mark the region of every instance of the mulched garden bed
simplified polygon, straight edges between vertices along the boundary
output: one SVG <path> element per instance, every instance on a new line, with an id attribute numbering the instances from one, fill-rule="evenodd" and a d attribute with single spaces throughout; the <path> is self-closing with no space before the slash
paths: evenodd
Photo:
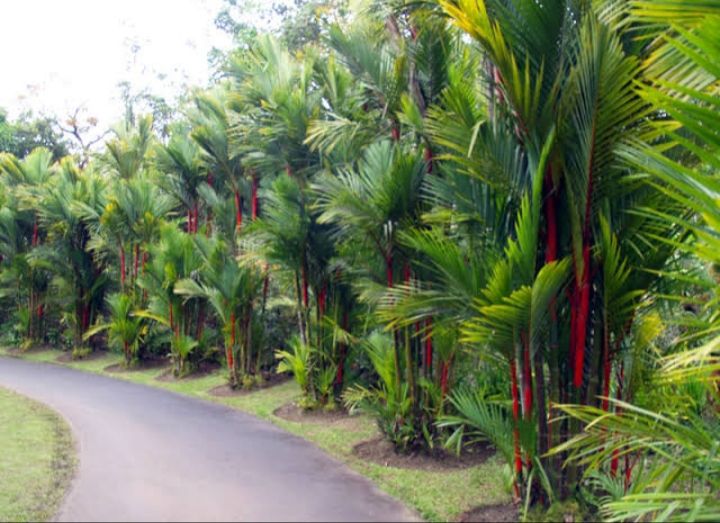
<path id="1" fill-rule="evenodd" d="M 287 421 L 303 423 L 322 423 L 335 422 L 350 419 L 350 415 L 345 410 L 339 409 L 330 411 L 322 410 L 307 410 L 303 409 L 294 403 L 289 403 L 280 407 L 273 412 L 274 415 Z"/>
<path id="2" fill-rule="evenodd" d="M 201 379 L 217 371 L 222 367 L 219 363 L 207 362 L 203 362 L 191 373 L 178 378 L 174 376 L 172 368 L 169 368 L 155 378 L 157 381 L 166 382 L 172 382 Z"/>
<path id="3" fill-rule="evenodd" d="M 258 386 L 256 385 L 249 389 L 237 388 L 239 389 L 233 389 L 227 384 L 220 385 L 208 391 L 208 394 L 218 397 L 234 397 L 246 395 L 262 389 L 269 388 L 283 384 L 292 379 L 291 375 L 287 374 L 267 373 L 263 373 L 263 380 L 262 384 Z"/>
<path id="4" fill-rule="evenodd" d="M 381 437 L 380 437 L 358 443 L 353 449 L 353 455 L 366 461 L 389 467 L 430 471 L 436 472 L 449 471 L 472 467 L 483 463 L 496 453 L 495 449 L 489 445 L 480 445 L 467 449 L 459 456 L 443 449 L 436 449 L 431 453 L 417 453 L 403 454 L 396 452 L 392 443 Z"/>
<path id="5" fill-rule="evenodd" d="M 115 373 L 120 373 L 140 371 L 155 369 L 159 369 L 168 367 L 169 363 L 167 359 L 163 358 L 158 359 L 146 360 L 141 361 L 130 367 L 126 367 L 123 363 L 114 364 L 104 368 L 104 372 Z"/>
<path id="6" fill-rule="evenodd" d="M 55 360 L 60 363 L 69 363 L 81 361 L 90 361 L 100 359 L 106 356 L 108 352 L 102 351 L 97 351 L 91 352 L 81 358 L 73 358 L 73 355 L 72 351 L 63 351 Z"/>
<path id="7" fill-rule="evenodd" d="M 476 522 L 480 523 L 487 522 L 496 522 L 500 523 L 513 522 L 518 522 L 520 517 L 517 506 L 509 502 L 508 504 L 492 505 L 475 508 L 461 515 L 459 521 L 462 523 L 467 523 Z"/>

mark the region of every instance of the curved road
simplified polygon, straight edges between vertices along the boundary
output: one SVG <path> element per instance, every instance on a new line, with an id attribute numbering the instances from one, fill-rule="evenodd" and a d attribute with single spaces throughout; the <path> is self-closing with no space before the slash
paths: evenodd
<path id="1" fill-rule="evenodd" d="M 416 520 L 416 516 L 398 502 L 376 489 L 371 483 L 310 444 L 264 421 L 228 408 L 164 391 L 54 365 L 33 363 L 15 359 L 0 358 L 0 384 L 51 406 L 69 421 L 76 439 L 79 456 L 77 475 L 56 518 L 61 521 L 385 521 Z"/>

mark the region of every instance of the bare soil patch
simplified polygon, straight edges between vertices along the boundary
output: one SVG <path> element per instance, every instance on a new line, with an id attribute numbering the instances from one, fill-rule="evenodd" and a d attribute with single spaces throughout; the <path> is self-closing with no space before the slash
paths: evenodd
<path id="1" fill-rule="evenodd" d="M 183 376 L 178 377 L 174 376 L 172 368 L 168 368 L 162 373 L 155 378 L 157 381 L 166 382 L 172 382 L 201 379 L 219 370 L 222 366 L 217 363 L 207 362 L 203 362 L 192 372 Z"/>
<path id="2" fill-rule="evenodd" d="M 97 351 L 91 352 L 81 358 L 73 358 L 72 351 L 63 351 L 55 360 L 60 363 L 70 363 L 78 361 L 90 361 L 99 359 L 105 357 L 108 353 L 104 351 Z"/>
<path id="3" fill-rule="evenodd" d="M 350 419 L 351 417 L 344 409 L 338 409 L 329 411 L 325 410 L 307 410 L 303 409 L 294 403 L 289 403 L 280 407 L 273 412 L 274 415 L 288 421 L 302 423 L 331 423 Z"/>
<path id="4" fill-rule="evenodd" d="M 396 452 L 393 444 L 382 437 L 361 442 L 354 446 L 353 455 L 367 461 L 388 467 L 422 470 L 436 472 L 448 471 L 472 467 L 482 464 L 497 452 L 491 445 L 480 445 L 467 449 L 459 456 L 443 449 L 436 449 L 431 453 L 414 453 L 404 454 Z"/>
<path id="5" fill-rule="evenodd" d="M 42 352 L 52 350 L 55 348 L 47 345 L 37 345 L 39 346 L 34 346 L 24 349 L 18 347 L 14 347 L 6 349 L 6 354 L 11 357 L 21 357 L 24 355 Z"/>
<path id="6" fill-rule="evenodd" d="M 233 389 L 227 384 L 220 385 L 208 391 L 208 394 L 218 397 L 232 397 L 243 396 L 256 391 L 280 385 L 292 379 L 292 375 L 284 374 L 271 373 L 263 373 L 263 380 L 261 385 L 256 385 L 248 389 L 238 388 L 240 389 Z"/>
<path id="7" fill-rule="evenodd" d="M 168 360 L 160 357 L 159 359 L 145 360 L 139 362 L 127 368 L 123 363 L 114 364 L 104 368 L 103 371 L 111 373 L 123 373 L 165 368 L 169 366 Z"/>
<path id="8" fill-rule="evenodd" d="M 471 510 L 461 515 L 459 521 L 462 523 L 467 523 L 476 522 L 480 523 L 487 522 L 496 522 L 500 523 L 513 522 L 518 522 L 520 517 L 517 506 L 511 503 L 506 504 L 483 506 Z"/>

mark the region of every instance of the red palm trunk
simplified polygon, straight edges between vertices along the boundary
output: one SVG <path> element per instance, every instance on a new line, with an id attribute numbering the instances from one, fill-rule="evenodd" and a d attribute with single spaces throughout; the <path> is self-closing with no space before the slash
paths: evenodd
<path id="1" fill-rule="evenodd" d="M 398 125 L 394 123 L 392 127 L 391 132 L 392 139 L 396 142 L 400 140 L 400 130 Z"/>
<path id="2" fill-rule="evenodd" d="M 121 286 L 124 288 L 126 280 L 126 261 L 124 248 L 120 245 L 119 252 L 120 260 Z"/>
<path id="3" fill-rule="evenodd" d="M 242 227 L 242 202 L 240 194 L 237 189 L 234 194 L 235 201 L 236 215 L 236 227 L 239 231 Z"/>
<path id="4" fill-rule="evenodd" d="M 441 402 L 445 398 L 448 392 L 449 380 L 449 375 L 450 361 L 443 361 L 441 365 L 441 376 L 440 380 L 441 396 Z"/>
<path id="5" fill-rule="evenodd" d="M 36 216 L 33 226 L 32 246 L 34 247 L 38 245 L 39 243 L 39 227 L 37 218 Z"/>
<path id="6" fill-rule="evenodd" d="M 583 248 L 583 270 L 579 292 L 579 304 L 575 328 L 576 326 L 575 351 L 574 386 L 578 389 L 582 386 L 584 371 L 584 361 L 588 319 L 589 315 L 590 295 L 590 247 L 587 243 Z"/>
<path id="7" fill-rule="evenodd" d="M 231 328 L 230 343 L 230 347 L 226 347 L 226 355 L 228 367 L 231 371 L 234 367 L 234 357 L 233 353 L 236 342 L 236 318 L 234 310 L 230 316 Z"/>
<path id="8" fill-rule="evenodd" d="M 256 220 L 258 216 L 258 181 L 257 176 L 253 173 L 252 182 L 252 203 L 251 208 L 252 216 L 252 220 Z"/>
<path id="9" fill-rule="evenodd" d="M 136 244 L 134 248 L 134 264 L 133 273 L 134 279 L 137 279 L 138 274 L 139 270 L 140 258 L 140 249 L 139 244 Z"/>
<path id="10" fill-rule="evenodd" d="M 433 152 L 430 146 L 426 145 L 424 149 L 424 158 L 426 162 L 427 166 L 427 172 L 428 174 L 432 174 L 433 170 Z"/>
<path id="11" fill-rule="evenodd" d="M 198 231 L 198 226 L 199 214 L 198 203 L 196 202 L 194 203 L 193 214 L 193 233 L 197 233 Z"/>
<path id="12" fill-rule="evenodd" d="M 517 377 L 517 373 L 515 360 L 511 358 L 510 362 L 511 384 L 512 408 L 513 419 L 514 461 L 516 478 L 515 491 L 517 496 L 519 493 L 518 483 L 522 474 L 522 463 L 520 445 L 519 430 L 518 426 L 520 410 L 519 391 Z"/>

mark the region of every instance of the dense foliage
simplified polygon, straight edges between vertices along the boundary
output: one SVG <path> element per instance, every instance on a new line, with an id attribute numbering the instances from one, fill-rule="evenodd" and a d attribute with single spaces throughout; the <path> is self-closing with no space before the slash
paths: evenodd
<path id="1" fill-rule="evenodd" d="M 313 35 L 258 36 L 227 57 L 223 78 L 209 91 L 197 92 L 168 137 L 155 135 L 149 116 L 119 125 L 104 151 L 82 168 L 41 148 L 22 159 L 3 154 L 0 235 L 2 303 L 8 330 L 22 346 L 44 343 L 63 344 L 80 356 L 105 344 L 124 353 L 128 365 L 169 354 L 179 377 L 208 361 L 226 365 L 230 386 L 252 388 L 272 370 L 292 372 L 302 389 L 306 409 L 343 407 L 369 412 L 399 451 L 427 451 L 491 442 L 508 463 L 515 496 L 535 509 L 574 498 L 585 511 L 599 506 L 607 519 L 715 520 L 720 516 L 720 424 L 718 418 L 720 235 L 719 7 L 705 1 L 455 0 L 416 2 L 366 2 L 365 9 L 315 13 Z"/>

